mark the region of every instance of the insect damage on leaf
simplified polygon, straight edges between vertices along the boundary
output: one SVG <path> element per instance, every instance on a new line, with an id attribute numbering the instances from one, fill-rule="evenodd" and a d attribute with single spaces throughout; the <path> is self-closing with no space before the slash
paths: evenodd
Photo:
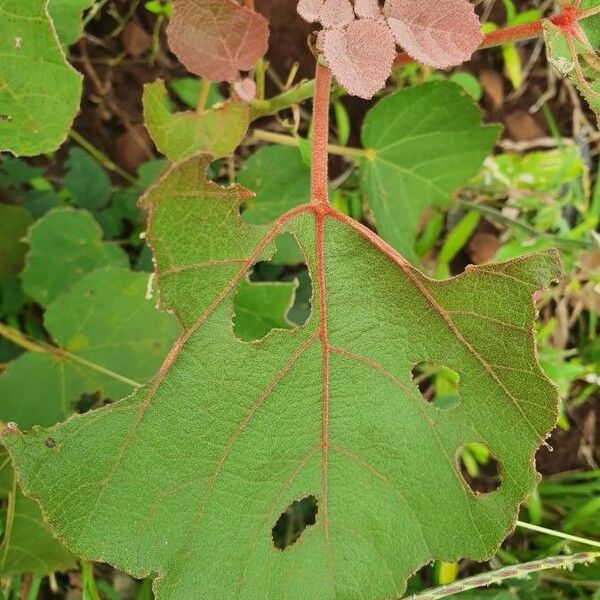
<path id="1" fill-rule="evenodd" d="M 210 598 L 320 598 L 361 597 L 373 600 L 401 595 L 410 574 L 430 560 L 487 559 L 514 524 L 517 508 L 536 483 L 533 455 L 557 420 L 557 392 L 538 366 L 532 329 L 534 292 L 561 273 L 555 252 L 537 253 L 505 263 L 474 268 L 446 282 L 425 278 L 371 231 L 330 207 L 303 203 L 268 224 L 250 225 L 238 213 L 247 193 L 240 187 L 221 188 L 203 178 L 210 159 L 195 157 L 174 166 L 145 196 L 162 306 L 177 313 L 185 330 L 153 380 L 124 400 L 49 428 L 4 438 L 25 491 L 40 502 L 47 519 L 72 549 L 90 558 L 101 558 L 137 576 L 156 571 L 155 590 L 158 600 L 188 599 L 193 589 Z M 273 330 L 259 342 L 245 342 L 235 335 L 232 320 L 238 288 L 254 264 L 272 258 L 277 236 L 292 235 L 302 250 L 313 282 L 312 315 L 304 325 L 290 330 Z M 420 362 L 445 366 L 460 377 L 460 404 L 447 411 L 424 401 L 411 370 Z M 501 465 L 502 483 L 490 493 L 474 494 L 462 473 L 457 455 L 471 443 L 483 444 Z M 281 515 L 294 515 L 302 499 L 311 499 L 313 524 L 303 529 L 292 526 L 286 539 Z M 50 437 L 57 441 L 51 452 L 44 442 Z"/>
<path id="2" fill-rule="evenodd" d="M 320 22 L 324 29 L 319 35 L 317 44 L 337 80 L 350 94 L 369 99 L 384 86 L 386 80 L 390 75 L 396 51 L 396 42 L 414 59 L 437 68 L 446 68 L 460 64 L 469 59 L 483 39 L 478 18 L 471 3 L 467 0 L 447 0 L 442 3 L 423 2 L 419 0 L 387 0 L 382 10 L 376 0 L 355 0 L 353 4 L 348 0 L 300 0 L 297 7 L 298 13 L 309 22 Z"/>
<path id="3" fill-rule="evenodd" d="M 238 4 L 233 0 L 173 0 L 173 12 L 167 31 L 169 46 L 188 70 L 202 77 L 215 81 L 233 81 L 239 78 L 239 71 L 246 71 L 251 69 L 259 58 L 266 53 L 268 42 L 268 25 L 264 17 Z"/>

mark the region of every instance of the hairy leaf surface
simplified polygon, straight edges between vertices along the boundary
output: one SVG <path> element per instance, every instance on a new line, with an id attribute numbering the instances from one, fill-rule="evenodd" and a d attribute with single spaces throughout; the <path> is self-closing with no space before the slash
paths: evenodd
<path id="1" fill-rule="evenodd" d="M 380 100 L 368 113 L 363 124 L 362 141 L 365 148 L 371 152 L 371 156 L 361 164 L 361 186 L 373 212 L 379 234 L 411 261 L 415 261 L 414 242 L 423 210 L 433 204 L 448 205 L 454 192 L 478 171 L 484 159 L 493 148 L 499 133 L 499 126 L 482 126 L 480 112 L 471 99 L 455 84 L 442 81 L 429 83 L 395 93 Z"/>
<path id="2" fill-rule="evenodd" d="M 126 267 L 128 263 L 126 254 L 116 245 L 102 242 L 102 233 L 98 224 L 88 211 L 63 208 L 50 211 L 31 228 L 29 236 L 30 249 L 27 255 L 25 268 L 22 274 L 23 288 L 30 297 L 42 305 L 48 304 L 62 291 L 66 289 L 85 274 L 99 267 L 108 266 Z"/>
<path id="3" fill-rule="evenodd" d="M 419 0 L 386 0 L 384 13 L 398 43 L 414 58 L 419 61 L 437 68 L 445 68 L 458 65 L 468 60 L 483 40 L 479 20 L 474 10 L 473 4 L 467 0 L 446 0 L 438 3 Z"/>
<path id="4" fill-rule="evenodd" d="M 173 13 L 167 31 L 169 46 L 188 70 L 202 77 L 216 81 L 236 79 L 240 70 L 247 71 L 266 53 L 268 42 L 268 23 L 263 17 L 232 0 L 173 0 Z"/>
<path id="5" fill-rule="evenodd" d="M 46 10 L 48 0 L 0 0 L 0 94 L 0 150 L 6 150 L 18 155 L 31 156 L 54 150 L 64 141 L 79 107 L 83 77 L 67 64 L 52 24 Z"/>
<path id="6" fill-rule="evenodd" d="M 172 161 L 182 160 L 200 152 L 207 152 L 216 157 L 231 155 L 245 136 L 250 120 L 250 109 L 247 104 L 237 101 L 229 101 L 217 107 L 208 110 L 201 114 L 191 111 L 173 113 L 170 109 L 167 91 L 163 81 L 159 80 L 145 85 L 143 99 L 145 124 L 158 150 Z"/>
<path id="7" fill-rule="evenodd" d="M 449 561 L 465 555 L 480 560 L 489 557 L 514 524 L 517 507 L 536 482 L 532 456 L 556 421 L 557 393 L 537 365 L 532 329 L 534 292 L 561 272 L 555 253 L 539 253 L 506 263 L 474 268 L 451 280 L 437 282 L 425 278 L 369 230 L 332 209 L 302 204 L 269 225 L 253 226 L 239 219 L 239 204 L 248 194 L 240 187 L 219 188 L 202 177 L 209 161 L 192 159 L 174 167 L 146 196 L 149 218 L 149 237 L 157 266 L 161 305 L 177 314 L 185 329 L 154 379 L 126 399 L 48 429 L 4 436 L 25 491 L 39 500 L 48 519 L 71 548 L 83 556 L 104 560 L 138 576 L 158 572 L 155 588 L 158 599 L 189 599 L 191 593 L 210 598 L 391 598 L 403 592 L 407 575 L 433 558 Z M 285 231 L 295 236 L 305 255 L 313 283 L 312 315 L 304 326 L 290 331 L 273 331 L 259 343 L 247 343 L 235 336 L 232 324 L 236 289 L 254 263 L 272 257 L 275 237 Z M 427 403 L 411 380 L 411 368 L 421 360 L 447 366 L 461 375 L 460 404 L 445 412 Z M 484 442 L 502 464 L 502 486 L 488 495 L 475 495 L 462 478 L 457 463 L 457 453 L 466 442 Z M 280 515 L 292 502 L 311 495 L 319 501 L 316 519 L 296 543 L 282 551 L 274 548 L 271 530 Z M 57 442 L 52 449 L 43 444 L 49 435 Z"/>

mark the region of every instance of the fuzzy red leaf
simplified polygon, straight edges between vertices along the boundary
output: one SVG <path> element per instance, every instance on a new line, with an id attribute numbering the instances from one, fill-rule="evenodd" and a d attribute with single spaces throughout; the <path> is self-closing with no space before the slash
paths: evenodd
<path id="1" fill-rule="evenodd" d="M 385 81 L 389 77 L 396 52 L 395 40 L 391 31 L 382 20 L 360 19 L 352 22 L 346 29 L 333 29 L 325 30 L 322 37 L 324 54 L 329 66 L 337 80 L 349 93 L 366 99 L 370 98 L 385 85 Z"/>
<path id="2" fill-rule="evenodd" d="M 467 0 L 444 0 L 444 2 L 424 2 L 420 0 L 386 0 L 384 12 L 399 45 L 416 60 L 437 68 L 446 68 L 460 64 L 468 60 L 483 40 L 479 20 L 471 3 Z"/>
<path id="3" fill-rule="evenodd" d="M 308 22 L 315 22 L 319 21 L 319 17 L 321 9 L 324 3 L 324 0 L 299 0 L 297 7 L 297 12 L 302 18 Z"/>
<path id="4" fill-rule="evenodd" d="M 169 44 L 171 49 L 188 70 L 202 77 L 215 81 L 237 79 L 239 70 L 250 70 L 259 58 L 265 54 L 268 44 L 268 25 L 264 17 L 239 5 L 232 0 L 173 0 L 173 14 L 167 30 Z"/>
<path id="5" fill-rule="evenodd" d="M 369 18 L 373 18 L 377 19 L 381 13 L 378 2 L 377 0 L 354 0 L 354 10 L 355 14 L 359 17 Z"/>
<path id="6" fill-rule="evenodd" d="M 325 0 L 319 14 L 319 19 L 324 27 L 342 27 L 351 23 L 355 17 L 352 5 L 349 0 Z"/>

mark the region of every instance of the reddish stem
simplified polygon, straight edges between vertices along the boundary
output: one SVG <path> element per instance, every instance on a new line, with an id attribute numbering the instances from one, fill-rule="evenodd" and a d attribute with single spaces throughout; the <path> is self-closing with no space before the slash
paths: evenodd
<path id="1" fill-rule="evenodd" d="M 311 174 L 311 202 L 316 205 L 328 206 L 328 140 L 329 118 L 330 94 L 332 75 L 330 70 L 319 62 L 317 63 L 315 82 L 315 90 L 313 104 L 313 120 Z"/>

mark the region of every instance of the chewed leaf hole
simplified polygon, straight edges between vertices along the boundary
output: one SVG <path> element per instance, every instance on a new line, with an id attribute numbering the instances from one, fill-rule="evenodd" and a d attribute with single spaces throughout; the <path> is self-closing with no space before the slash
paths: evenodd
<path id="1" fill-rule="evenodd" d="M 256 341 L 262 339 L 273 329 L 294 329 L 305 324 L 310 317 L 312 288 L 308 267 L 295 239 L 289 234 L 282 234 L 276 238 L 276 252 L 272 260 L 259 262 L 254 265 L 248 276 L 239 283 L 235 298 L 235 313 L 233 321 L 235 336 L 244 341 Z"/>
<path id="2" fill-rule="evenodd" d="M 280 550 L 284 550 L 298 541 L 306 528 L 307 527 L 315 524 L 318 511 L 318 499 L 314 496 L 310 495 L 300 500 L 294 501 L 279 517 L 272 530 L 272 537 L 274 546 Z"/>
<path id="3" fill-rule="evenodd" d="M 461 399 L 460 390 L 460 377 L 458 373 L 452 369 L 448 367 L 427 361 L 421 361 L 414 366 L 411 372 L 413 381 L 426 401 L 441 409 L 449 409 L 458 405 Z"/>
<path id="4" fill-rule="evenodd" d="M 463 478 L 471 490 L 478 494 L 486 494 L 494 491 L 499 488 L 502 482 L 500 463 L 490 450 L 486 444 L 475 442 L 465 444 L 459 451 L 458 458 L 460 471 Z"/>

